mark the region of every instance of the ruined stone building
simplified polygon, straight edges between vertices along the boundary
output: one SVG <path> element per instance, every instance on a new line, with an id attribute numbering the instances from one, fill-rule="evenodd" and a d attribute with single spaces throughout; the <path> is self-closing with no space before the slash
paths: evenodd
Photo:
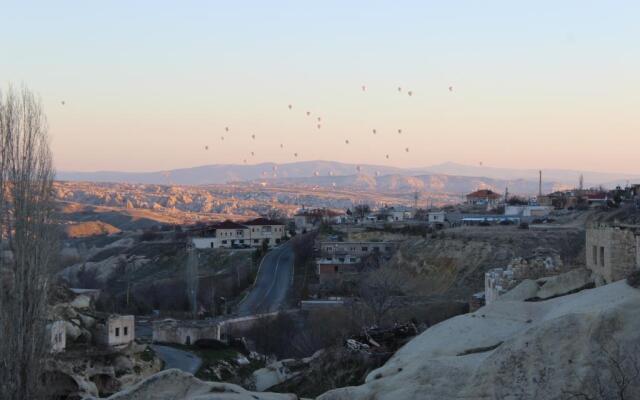
<path id="1" fill-rule="evenodd" d="M 629 273 L 636 269 L 640 269 L 640 226 L 596 224 L 588 228 L 586 234 L 586 261 L 587 267 L 603 280 L 601 283 L 609 283 L 626 278 Z"/>

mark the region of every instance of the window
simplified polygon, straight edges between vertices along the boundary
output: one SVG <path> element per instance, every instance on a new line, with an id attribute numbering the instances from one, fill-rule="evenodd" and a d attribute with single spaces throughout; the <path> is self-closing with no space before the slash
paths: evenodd
<path id="1" fill-rule="evenodd" d="M 222 244 L 227 244 L 227 240 L 222 240 Z"/>
<path id="2" fill-rule="evenodd" d="M 240 239 L 239 242 L 240 244 L 244 244 L 244 240 L 242 239 Z"/>
<path id="3" fill-rule="evenodd" d="M 118 337 L 120 336 L 120 328 L 118 327 L 116 328 L 115 329 L 115 336 Z"/>
<path id="4" fill-rule="evenodd" d="M 338 272 L 338 267 L 336 264 L 334 267 L 334 272 L 338 273 L 336 272 Z"/>
<path id="5" fill-rule="evenodd" d="M 351 257 L 350 259 L 349 257 L 349 261 L 353 263 L 357 262 L 356 261 L 356 258 Z"/>
<path id="6" fill-rule="evenodd" d="M 254 243 L 256 244 L 259 243 L 259 239 L 254 239 L 253 242 Z"/>
<path id="7" fill-rule="evenodd" d="M 593 245 L 592 248 L 592 254 L 593 264 L 597 266 L 598 264 L 598 250 L 596 245 Z"/>
<path id="8" fill-rule="evenodd" d="M 340 257 L 338 260 L 340 261 L 338 262 L 344 262 L 345 260 L 345 258 L 344 257 Z"/>
<path id="9" fill-rule="evenodd" d="M 368 251 L 368 247 L 364 246 L 362 247 L 362 251 Z"/>
<path id="10" fill-rule="evenodd" d="M 210 247 L 213 248 L 214 246 L 214 242 L 212 242 L 214 241 L 210 242 Z"/>
<path id="11" fill-rule="evenodd" d="M 128 327 L 125 326 L 123 329 L 123 335 L 126 336 L 128 335 Z"/>
<path id="12" fill-rule="evenodd" d="M 603 268 L 605 265 L 605 258 L 604 254 L 605 250 L 604 247 L 600 247 L 600 264 Z"/>

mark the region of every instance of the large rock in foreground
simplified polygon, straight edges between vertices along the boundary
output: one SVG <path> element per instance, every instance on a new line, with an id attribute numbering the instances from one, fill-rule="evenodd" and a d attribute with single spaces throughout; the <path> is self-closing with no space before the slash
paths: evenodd
<path id="1" fill-rule="evenodd" d="M 239 386 L 225 383 L 205 382 L 198 379 L 192 375 L 176 369 L 170 369 L 156 374 L 142 381 L 128 389 L 120 392 L 108 398 L 110 400 L 232 400 L 298 400 L 297 396 L 288 394 L 258 393 L 248 391 Z"/>
<path id="2" fill-rule="evenodd" d="M 582 393 L 594 397 L 601 390 L 613 394 L 621 388 L 615 383 L 624 377 L 631 380 L 640 364 L 640 291 L 620 282 L 543 301 L 530 302 L 510 300 L 500 300 L 473 313 L 455 317 L 432 327 L 402 348 L 382 367 L 370 373 L 364 385 L 333 390 L 320 396 L 320 400 L 374 399 L 378 400 L 423 399 L 551 399 L 583 398 Z M 626 390 L 626 398 L 640 398 L 640 378 L 636 378 Z"/>

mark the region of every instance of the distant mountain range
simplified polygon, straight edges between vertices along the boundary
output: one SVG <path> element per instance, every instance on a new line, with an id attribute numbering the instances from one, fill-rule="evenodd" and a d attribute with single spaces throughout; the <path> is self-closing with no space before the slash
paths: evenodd
<path id="1" fill-rule="evenodd" d="M 284 164 L 266 163 L 250 165 L 220 164 L 153 172 L 126 172 L 108 171 L 82 172 L 62 171 L 57 173 L 57 179 L 67 181 L 111 182 L 155 184 L 190 185 L 221 184 L 235 182 L 244 182 L 261 181 L 282 185 L 312 185 L 325 186 L 329 185 L 374 190 L 391 191 L 414 190 L 440 187 L 444 190 L 451 192 L 458 186 L 462 192 L 471 187 L 491 187 L 502 188 L 507 184 L 514 193 L 536 193 L 538 185 L 538 170 L 499 168 L 446 163 L 420 168 L 402 168 L 364 164 L 360 165 L 328 161 L 304 161 Z M 603 185 L 609 187 L 624 185 L 627 181 L 640 182 L 640 175 L 607 173 L 602 172 L 543 169 L 543 187 L 545 191 L 563 187 L 576 187 L 582 173 L 585 186 Z"/>

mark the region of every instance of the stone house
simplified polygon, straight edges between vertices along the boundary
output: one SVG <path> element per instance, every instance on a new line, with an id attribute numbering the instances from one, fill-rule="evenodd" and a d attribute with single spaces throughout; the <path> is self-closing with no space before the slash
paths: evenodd
<path id="1" fill-rule="evenodd" d="M 549 256 L 545 257 L 538 257 L 528 260 L 519 257 L 514 259 L 506 268 L 493 268 L 485 273 L 485 285 L 484 298 L 485 304 L 490 304 L 495 301 L 503 294 L 512 289 L 525 279 L 535 279 L 558 274 L 562 266 L 562 262 L 559 256 L 552 257 Z"/>
<path id="2" fill-rule="evenodd" d="M 316 260 L 317 272 L 320 282 L 323 283 L 345 277 L 348 275 L 353 275 L 359 272 L 363 258 L 370 255 L 377 254 L 384 258 L 389 258 L 392 254 L 395 248 L 395 244 L 391 242 L 379 242 L 351 241 L 347 242 L 329 241 L 322 241 L 319 246 L 320 250 L 320 257 Z"/>
<path id="3" fill-rule="evenodd" d="M 135 340 L 135 317 L 132 315 L 111 315 L 96 324 L 95 331 L 95 339 L 98 344 L 117 347 L 120 346 L 126 346 Z"/>
<path id="4" fill-rule="evenodd" d="M 201 249 L 214 248 L 259 247 L 265 240 L 270 247 L 279 244 L 286 235 L 285 225 L 279 222 L 270 220 L 265 218 L 258 218 L 244 223 L 238 223 L 228 220 L 202 228 L 193 229 L 192 233 L 191 242 L 195 248 Z"/>
<path id="5" fill-rule="evenodd" d="M 634 270 L 640 269 L 640 226 L 595 224 L 588 228 L 586 232 L 586 263 L 587 267 L 605 282 L 609 283 L 626 278 L 627 275 Z"/>

